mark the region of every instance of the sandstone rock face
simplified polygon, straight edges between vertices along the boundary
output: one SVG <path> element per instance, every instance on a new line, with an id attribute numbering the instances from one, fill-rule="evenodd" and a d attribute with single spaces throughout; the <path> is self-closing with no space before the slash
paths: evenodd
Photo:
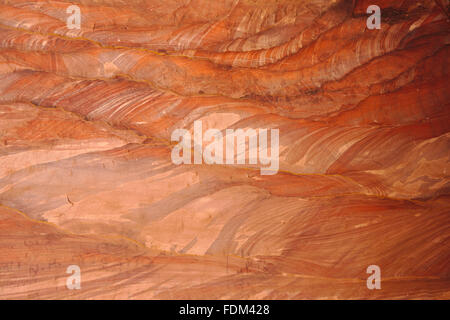
<path id="1" fill-rule="evenodd" d="M 447 0 L 352 0 L 282 0 L 154 0 L 2 1 L 0 10 L 0 299 L 63 299 L 446 299 L 450 298 L 450 216 L 449 8 Z M 173 130 L 184 129 L 194 134 L 196 121 L 202 121 L 203 129 L 279 129 L 279 169 L 276 175 L 261 175 L 258 164 L 176 164 L 172 162 Z M 66 289 L 67 266 L 76 264 L 81 268 L 82 289 Z M 381 268 L 381 290 L 368 290 L 366 268 L 372 264 Z M 368 29 L 366 8 L 373 3 L 381 8 L 381 29 Z M 81 10 L 81 29 L 68 29 L 66 8 L 75 3 Z"/>

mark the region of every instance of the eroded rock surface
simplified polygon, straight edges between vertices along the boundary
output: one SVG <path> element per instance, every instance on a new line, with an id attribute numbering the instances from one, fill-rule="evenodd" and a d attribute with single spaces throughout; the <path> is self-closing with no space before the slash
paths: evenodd
<path id="1" fill-rule="evenodd" d="M 449 153 L 450 148 L 449 31 L 448 0 L 325 1 L 227 0 L 157 0 L 2 1 L 0 10 L 0 298 L 56 299 L 211 299 L 371 299 L 450 298 L 449 255 L 450 206 Z M 180 127 L 193 133 L 195 121 L 201 120 L 206 129 L 270 128 L 279 130 L 279 173 L 263 176 L 256 165 L 173 164 L 171 133 Z M 82 290 L 66 289 L 66 267 L 79 264 L 82 272 Z M 373 3 L 382 7 L 381 29 L 368 30 L 366 8 Z M 382 290 L 368 290 L 366 284 L 368 265 L 381 266 Z M 76 3 L 82 14 L 81 29 L 68 29 L 66 7 Z"/>

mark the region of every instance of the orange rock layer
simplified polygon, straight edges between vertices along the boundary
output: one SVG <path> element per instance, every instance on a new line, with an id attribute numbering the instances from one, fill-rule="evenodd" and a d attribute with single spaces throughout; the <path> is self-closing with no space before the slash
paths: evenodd
<path id="1" fill-rule="evenodd" d="M 450 298 L 450 203 L 449 156 L 450 144 L 449 35 L 448 0 L 325 1 L 263 0 L 151 0 L 1 1 L 0 11 L 0 299 L 446 299 Z M 263 176 L 256 165 L 173 164 L 171 134 L 180 127 L 192 132 L 195 120 L 202 120 L 203 129 L 276 128 L 280 133 L 280 169 L 277 175 Z M 375 3 L 382 9 L 381 29 L 368 30 L 366 8 Z M 82 289 L 66 289 L 67 266 L 78 265 L 81 269 Z M 77 4 L 82 14 L 80 30 L 66 28 L 67 6 Z M 369 290 L 366 285 L 368 265 L 381 267 L 381 290 Z"/>

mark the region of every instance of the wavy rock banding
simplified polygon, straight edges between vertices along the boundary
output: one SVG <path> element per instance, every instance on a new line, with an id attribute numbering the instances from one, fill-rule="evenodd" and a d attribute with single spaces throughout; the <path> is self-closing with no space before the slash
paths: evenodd
<path id="1" fill-rule="evenodd" d="M 450 205 L 449 154 L 450 146 L 449 33 L 448 0 L 325 1 L 225 0 L 123 1 L 119 0 L 43 1 L 2 1 L 0 8 L 0 299 L 55 299 L 406 299 L 417 298 L 448 299 L 450 295 L 449 224 Z M 201 120 L 206 129 L 278 128 L 280 135 L 279 174 L 261 177 L 257 165 L 173 164 L 171 133 L 180 127 L 192 132 L 195 121 Z M 66 289 L 67 266 L 76 264 L 82 269 L 82 290 Z M 368 265 L 379 265 L 382 271 L 382 290 L 368 290 L 366 284 Z M 366 8 L 375 3 L 382 9 L 381 29 L 368 30 Z M 82 12 L 81 29 L 68 29 L 66 7 L 76 3 Z"/>

